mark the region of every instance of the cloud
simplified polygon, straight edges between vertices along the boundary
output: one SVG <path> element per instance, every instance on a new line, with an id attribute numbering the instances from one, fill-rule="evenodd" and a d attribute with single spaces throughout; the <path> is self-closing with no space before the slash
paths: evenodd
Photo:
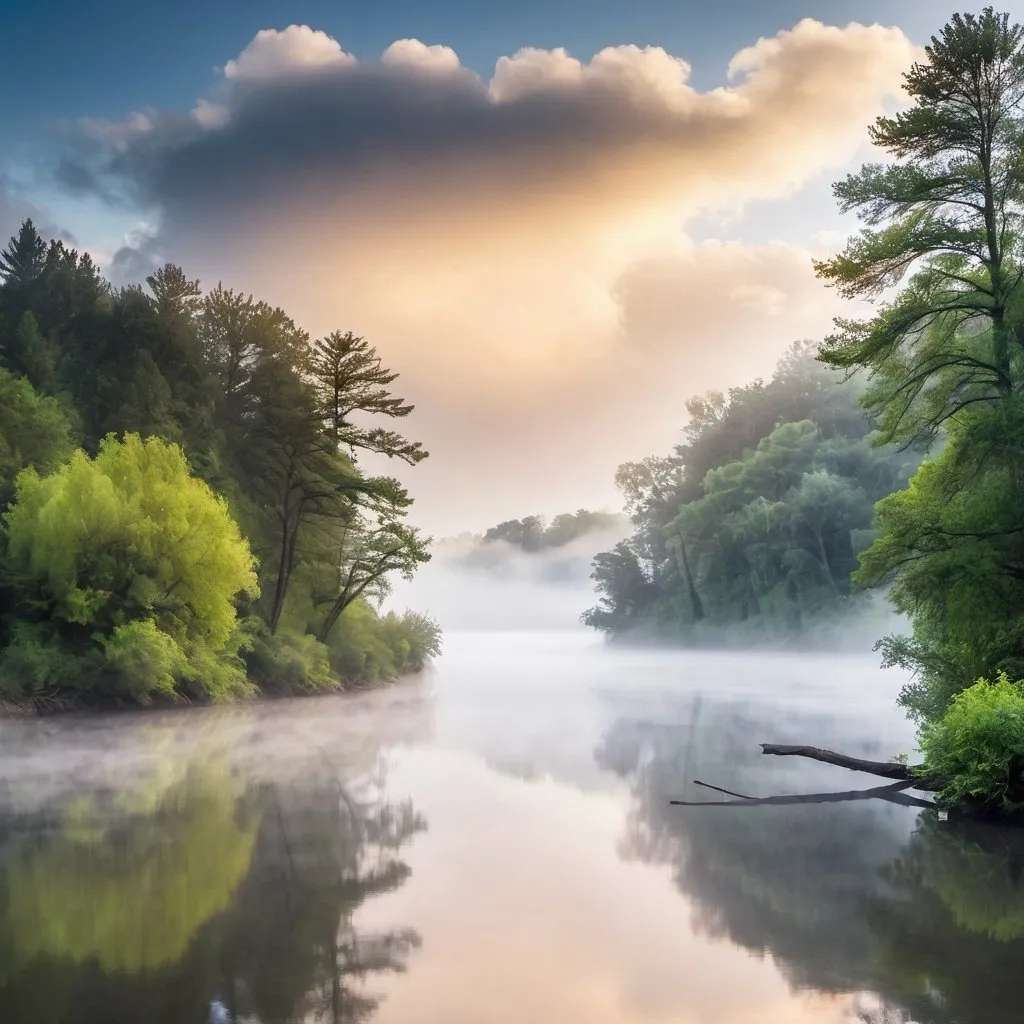
<path id="1" fill-rule="evenodd" d="M 729 66 L 730 86 L 702 93 L 689 86 L 689 64 L 657 47 L 607 47 L 584 64 L 563 50 L 526 49 L 499 60 L 489 83 L 462 66 L 453 50 L 408 39 L 395 42 L 375 64 L 358 61 L 325 33 L 303 26 L 261 31 L 237 58 L 227 63 L 214 97 L 200 102 L 189 116 L 144 110 L 119 123 L 89 121 L 86 132 L 111 148 L 104 170 L 137 196 L 189 221 L 214 207 L 220 211 L 301 187 L 308 198 L 332 200 L 355 189 L 386 201 L 393 217 L 424 212 L 424 187 L 448 211 L 501 197 L 518 210 L 549 201 L 592 209 L 595 199 L 605 200 L 614 211 L 666 201 L 688 207 L 780 194 L 848 152 L 882 98 L 895 92 L 914 49 L 899 30 L 853 25 L 840 30 L 808 19 L 772 39 L 764 39 L 737 54 Z"/>
<path id="2" fill-rule="evenodd" d="M 105 266 L 105 272 L 108 279 L 117 286 L 141 283 L 164 263 L 159 247 L 160 245 L 157 233 L 151 226 L 143 224 L 138 226 L 126 235 L 123 246 L 119 247 Z"/>
<path id="3" fill-rule="evenodd" d="M 9 239 L 17 233 L 22 223 L 27 219 L 32 219 L 40 233 L 45 237 L 58 238 L 71 245 L 77 244 L 73 235 L 68 231 L 56 225 L 47 211 L 24 197 L 16 184 L 0 172 L 0 249 L 5 248 Z"/>
<path id="4" fill-rule="evenodd" d="M 332 38 L 305 25 L 259 32 L 188 114 L 144 108 L 121 122 L 87 121 L 80 126 L 79 174 L 65 167 L 65 180 L 118 195 L 160 220 L 152 248 L 209 282 L 224 280 L 284 306 L 315 334 L 341 326 L 371 338 L 419 408 L 408 426 L 426 439 L 434 457 L 415 471 L 416 491 L 434 503 L 433 522 L 471 505 L 478 526 L 507 517 L 497 505 L 542 482 L 551 493 L 547 514 L 608 500 L 615 462 L 669 442 L 688 394 L 767 373 L 784 346 L 801 335 L 819 336 L 842 307 L 813 279 L 806 248 L 713 243 L 694 246 L 681 231 L 688 217 L 792 193 L 849 161 L 917 53 L 900 30 L 873 26 L 830 27 L 809 19 L 735 54 L 725 86 L 704 92 L 692 88 L 688 63 L 658 47 L 611 46 L 584 62 L 561 50 L 527 49 L 499 60 L 489 81 L 461 65 L 453 50 L 408 39 L 393 43 L 376 62 L 359 61 Z M 479 479 L 485 465 L 502 467 L 482 498 Z M 580 494 L 584 471 L 608 482 Z"/>

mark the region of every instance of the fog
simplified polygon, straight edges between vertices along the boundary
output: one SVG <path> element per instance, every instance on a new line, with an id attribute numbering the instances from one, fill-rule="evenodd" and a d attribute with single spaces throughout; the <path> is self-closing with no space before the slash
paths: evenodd
<path id="1" fill-rule="evenodd" d="M 433 617 L 447 630 L 565 630 L 579 627 L 579 615 L 597 600 L 590 577 L 592 560 L 598 552 L 608 550 L 631 533 L 631 525 L 626 518 L 611 528 L 589 532 L 565 545 L 531 553 L 504 541 L 482 542 L 480 537 L 469 536 L 439 540 L 431 547 L 432 560 L 420 570 L 412 582 L 396 582 L 386 606 L 399 609 L 410 606 Z"/>

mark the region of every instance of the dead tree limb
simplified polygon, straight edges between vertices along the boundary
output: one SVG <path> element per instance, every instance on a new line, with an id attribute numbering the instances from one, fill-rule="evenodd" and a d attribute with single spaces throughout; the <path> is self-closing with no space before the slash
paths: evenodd
<path id="1" fill-rule="evenodd" d="M 880 799 L 906 806 L 930 809 L 936 806 L 932 802 L 911 796 L 903 791 L 916 786 L 915 782 L 904 780 L 888 785 L 870 789 L 828 793 L 781 795 L 758 798 L 745 797 L 723 801 L 695 801 L 669 800 L 670 805 L 691 807 L 784 806 L 807 804 L 833 803 Z M 726 792 L 715 787 L 700 783 L 705 788 Z"/>
<path id="2" fill-rule="evenodd" d="M 797 756 L 804 757 L 851 770 L 863 772 L 881 777 L 909 782 L 916 788 L 925 791 L 930 791 L 942 788 L 942 783 L 919 774 L 922 769 L 918 766 L 911 766 L 894 761 L 888 762 L 875 761 L 852 757 L 822 748 L 807 746 L 798 746 L 761 743 L 762 753 L 783 756 Z"/>

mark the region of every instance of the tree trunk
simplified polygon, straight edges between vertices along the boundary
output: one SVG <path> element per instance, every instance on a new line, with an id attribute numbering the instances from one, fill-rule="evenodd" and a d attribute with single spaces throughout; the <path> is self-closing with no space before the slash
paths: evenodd
<path id="1" fill-rule="evenodd" d="M 701 599 L 694 582 L 684 540 L 680 536 L 680 546 L 681 558 L 690 598 L 694 621 L 701 621 L 706 617 Z"/>
<path id="2" fill-rule="evenodd" d="M 781 745 L 761 743 L 762 753 L 783 756 L 800 756 L 852 770 L 859 771 L 886 778 L 914 783 L 914 788 L 931 791 L 941 788 L 941 783 L 936 780 L 919 777 L 920 766 L 910 766 L 896 762 L 881 762 L 852 757 L 822 748 L 807 746 Z"/>
<path id="3" fill-rule="evenodd" d="M 831 588 L 834 594 L 838 598 L 841 596 L 827 555 L 822 535 L 820 525 L 815 530 L 815 534 L 821 562 Z"/>
<path id="4" fill-rule="evenodd" d="M 316 638 L 321 643 L 325 643 L 330 633 L 344 610 L 353 599 L 347 599 L 347 595 L 343 594 L 334 602 L 324 619 Z"/>
<path id="5" fill-rule="evenodd" d="M 298 521 L 293 529 L 286 519 L 282 526 L 282 541 L 279 564 L 271 613 L 269 619 L 270 634 L 275 634 L 282 614 L 291 572 L 293 567 L 295 542 L 298 529 Z"/>

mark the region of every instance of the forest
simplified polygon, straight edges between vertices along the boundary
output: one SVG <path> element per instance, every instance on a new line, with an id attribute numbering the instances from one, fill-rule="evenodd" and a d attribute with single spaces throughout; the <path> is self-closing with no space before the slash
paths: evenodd
<path id="1" fill-rule="evenodd" d="M 410 577 L 429 557 L 428 540 L 406 520 L 413 499 L 395 478 L 364 474 L 357 457 L 369 452 L 414 465 L 428 456 L 421 444 L 380 423 L 406 418 L 413 408 L 391 390 L 396 378 L 365 339 L 341 330 L 313 340 L 282 310 L 220 285 L 206 292 L 179 267 L 167 264 L 139 286 L 112 288 L 88 255 L 40 235 L 29 219 L 0 254 L 0 701 L 45 711 L 81 705 L 226 700 L 257 693 L 302 693 L 371 683 L 420 669 L 441 647 L 438 624 L 414 612 L 380 614 L 376 607 L 395 575 Z"/>
<path id="2" fill-rule="evenodd" d="M 596 558 L 593 575 L 602 599 L 584 620 L 615 635 L 644 626 L 686 639 L 706 625 L 754 625 L 770 635 L 801 629 L 808 619 L 850 606 L 854 594 L 882 589 L 912 631 L 880 640 L 884 662 L 911 672 L 900 701 L 921 723 L 922 770 L 949 801 L 999 812 L 1024 808 L 1024 595 L 1024 259 L 1021 251 L 1024 202 L 1024 28 L 988 7 L 980 14 L 955 14 L 904 77 L 910 106 L 871 125 L 870 140 L 889 160 L 866 165 L 833 186 L 841 212 L 858 214 L 864 226 L 833 258 L 815 262 L 816 275 L 843 297 L 874 302 L 874 315 L 864 320 L 842 319 L 819 347 L 814 368 L 811 346 L 791 351 L 771 382 L 691 401 L 685 441 L 671 455 L 621 467 L 617 476 L 638 527 L 631 540 Z"/>
<path id="3" fill-rule="evenodd" d="M 771 379 L 690 399 L 684 441 L 670 454 L 620 466 L 616 478 L 635 526 L 633 536 L 595 558 L 593 578 L 602 600 L 583 617 L 587 623 L 610 634 L 730 642 L 797 638 L 848 613 L 865 595 L 855 593 L 850 579 L 859 554 L 872 540 L 873 503 L 906 484 L 920 457 L 917 451 L 875 447 L 872 422 L 859 402 L 862 392 L 857 380 L 842 381 L 817 360 L 817 346 L 805 341 L 790 348 Z"/>

